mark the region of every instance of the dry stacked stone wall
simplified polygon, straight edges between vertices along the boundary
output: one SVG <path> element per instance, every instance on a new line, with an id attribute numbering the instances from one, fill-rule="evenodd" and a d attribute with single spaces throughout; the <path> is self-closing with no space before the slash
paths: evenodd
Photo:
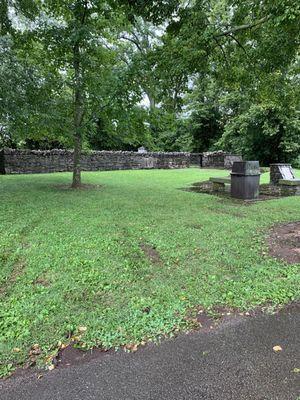
<path id="1" fill-rule="evenodd" d="M 222 168 L 231 169 L 233 162 L 243 160 L 240 156 L 231 155 L 227 153 L 219 152 L 209 153 L 163 152 L 148 152 L 142 153 L 138 152 L 118 151 L 90 151 L 82 153 L 81 165 L 83 171 L 114 170 L 153 169 L 188 168 L 191 164 L 206 168 Z M 19 174 L 42 173 L 63 172 L 72 171 L 73 163 L 73 152 L 69 150 L 46 150 L 48 151 L 34 150 L 5 149 L 0 152 L 0 174 Z"/>
<path id="2" fill-rule="evenodd" d="M 221 151 L 216 151 L 214 152 L 209 152 L 203 153 L 202 158 L 202 164 L 201 164 L 203 168 L 218 168 L 231 169 L 233 165 L 234 162 L 243 161 L 242 157 L 238 155 L 232 155 L 232 154 Z"/>
<path id="3" fill-rule="evenodd" d="M 145 153 L 114 151 L 92 151 L 83 153 L 81 162 L 82 170 L 88 171 L 107 170 L 144 169 L 152 169 L 185 168 L 190 166 L 190 153 Z M 73 161 L 73 152 L 68 150 L 52 150 L 46 151 L 5 149 L 3 153 L 4 157 L 5 172 L 8 174 L 15 174 L 46 173 L 72 171 Z"/>

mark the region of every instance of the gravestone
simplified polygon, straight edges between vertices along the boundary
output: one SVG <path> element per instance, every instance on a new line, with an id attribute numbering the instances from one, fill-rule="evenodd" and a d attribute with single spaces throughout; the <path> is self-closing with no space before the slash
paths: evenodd
<path id="1" fill-rule="evenodd" d="M 280 180 L 284 179 L 285 180 L 293 180 L 296 178 L 295 177 L 292 170 L 291 164 L 279 163 L 275 163 L 277 164 L 271 164 L 270 167 L 270 184 L 274 185 L 278 185 Z"/>

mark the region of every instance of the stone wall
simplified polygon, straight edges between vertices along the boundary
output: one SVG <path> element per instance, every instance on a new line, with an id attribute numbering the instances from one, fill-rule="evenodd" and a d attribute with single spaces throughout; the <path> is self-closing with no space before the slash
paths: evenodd
<path id="1" fill-rule="evenodd" d="M 191 165 L 207 168 L 222 168 L 231 169 L 233 162 L 243 160 L 240 156 L 231 155 L 223 152 L 203 153 L 187 153 L 179 152 L 175 153 L 151 152 L 146 153 L 117 151 L 91 151 L 82 153 L 82 170 L 87 171 L 112 170 L 151 169 L 187 168 Z M 45 151 L 37 150 L 27 150 L 5 149 L 0 152 L 0 173 L 15 174 L 20 174 L 61 172 L 72 171 L 73 161 L 73 152 L 69 150 L 49 150 Z"/>
<path id="2" fill-rule="evenodd" d="M 185 168 L 190 166 L 190 153 L 145 153 L 114 151 L 92 151 L 83 153 L 81 163 L 83 171 L 112 170 L 141 169 L 154 169 Z M 72 171 L 73 161 L 73 152 L 68 150 L 51 150 L 47 151 L 4 149 L 5 171 L 7 174 L 38 173 L 46 173 Z"/>
<path id="3" fill-rule="evenodd" d="M 238 155 L 234 155 L 221 151 L 217 151 L 215 152 L 209 152 L 203 153 L 202 158 L 202 167 L 205 168 L 218 168 L 231 169 L 234 162 L 238 161 L 242 161 L 242 157 Z"/>

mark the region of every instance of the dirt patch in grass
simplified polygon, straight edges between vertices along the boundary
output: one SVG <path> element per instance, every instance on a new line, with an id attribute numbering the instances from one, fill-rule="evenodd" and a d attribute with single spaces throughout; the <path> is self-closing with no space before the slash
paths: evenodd
<path id="1" fill-rule="evenodd" d="M 257 314 L 257 310 L 251 312 L 243 312 L 237 309 L 226 307 L 222 307 L 218 306 L 208 311 L 204 307 L 199 307 L 196 311 L 191 309 L 191 314 L 186 317 L 186 320 L 190 323 L 192 327 L 192 331 L 208 332 L 229 324 L 233 324 L 240 321 L 244 318 L 248 316 L 253 316 Z"/>
<path id="2" fill-rule="evenodd" d="M 112 350 L 108 351 L 98 348 L 96 348 L 86 351 L 81 350 L 72 346 L 68 346 L 62 351 L 60 351 L 57 357 L 54 361 L 54 365 L 57 367 L 64 368 L 71 366 L 77 365 L 81 365 L 103 356 L 107 354 L 112 354 L 115 352 Z"/>
<path id="3" fill-rule="evenodd" d="M 5 296 L 10 289 L 16 281 L 17 280 L 19 276 L 21 276 L 23 272 L 26 267 L 25 261 L 21 259 L 22 260 L 17 261 L 15 264 L 8 280 L 4 285 L 0 287 L 0 296 Z"/>
<path id="4" fill-rule="evenodd" d="M 145 255 L 152 263 L 157 264 L 162 264 L 162 261 L 159 252 L 152 246 L 148 244 L 144 243 L 143 242 L 140 246 L 141 249 Z"/>
<path id="5" fill-rule="evenodd" d="M 42 276 L 38 277 L 34 282 L 34 285 L 37 285 L 46 287 L 50 286 L 50 283 L 48 279 L 44 276 Z"/>
<path id="6" fill-rule="evenodd" d="M 270 234 L 268 238 L 268 242 L 270 255 L 278 259 L 286 261 L 287 263 L 294 264 L 300 263 L 300 221 L 284 224 L 278 225 L 272 228 Z"/>
<path id="7" fill-rule="evenodd" d="M 200 310 L 197 315 L 196 319 L 199 324 L 199 329 L 206 331 L 210 330 L 216 327 L 218 321 L 211 316 L 204 312 L 205 311 Z"/>
<path id="8" fill-rule="evenodd" d="M 26 266 L 25 261 L 23 260 L 19 260 L 14 266 L 13 270 L 10 277 L 10 282 L 13 283 L 17 280 L 17 279 L 22 273 Z"/>

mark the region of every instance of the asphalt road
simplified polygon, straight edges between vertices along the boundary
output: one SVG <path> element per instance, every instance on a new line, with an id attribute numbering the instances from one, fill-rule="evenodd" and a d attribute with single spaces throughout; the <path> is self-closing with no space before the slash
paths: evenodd
<path id="1" fill-rule="evenodd" d="M 300 374 L 295 369 L 300 368 L 300 310 L 298 306 L 273 315 L 262 315 L 254 317 L 234 318 L 222 324 L 218 329 L 207 332 L 198 332 L 180 336 L 175 339 L 166 341 L 158 346 L 151 345 L 129 355 L 123 352 L 105 354 L 89 362 L 64 368 L 58 368 L 38 379 L 36 375 L 9 379 L 0 383 L 0 400 L 7 400 L 120 400 L 181 400 L 185 399 L 226 400 L 295 400 L 300 399 Z M 283 351 L 274 352 L 273 346 L 280 345 Z"/>

